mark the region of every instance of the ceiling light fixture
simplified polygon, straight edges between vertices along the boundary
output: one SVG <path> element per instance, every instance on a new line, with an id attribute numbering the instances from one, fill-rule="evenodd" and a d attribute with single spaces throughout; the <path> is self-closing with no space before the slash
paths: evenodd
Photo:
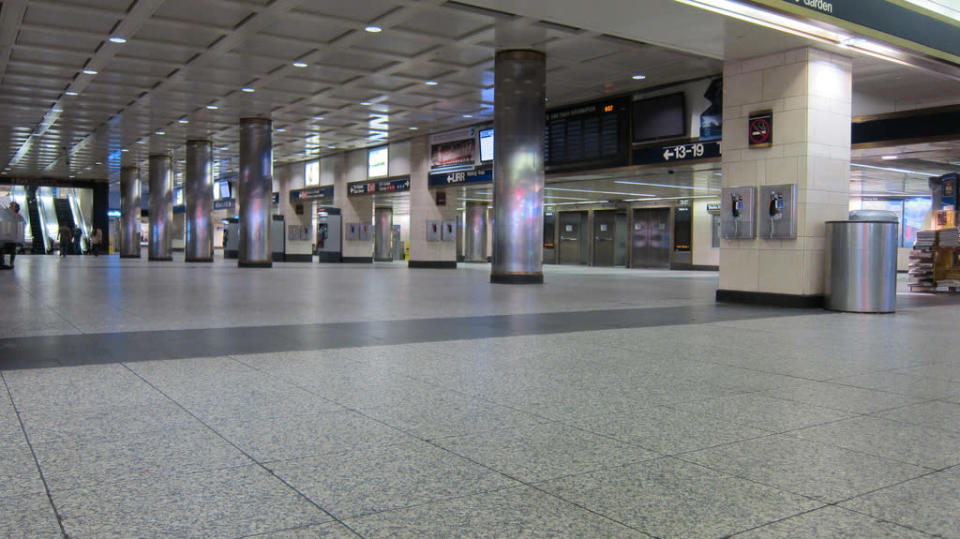
<path id="1" fill-rule="evenodd" d="M 884 155 L 880 157 L 883 160 L 896 160 L 900 157 L 897 155 Z"/>
<path id="2" fill-rule="evenodd" d="M 636 74 L 632 76 L 633 81 L 634 80 L 642 80 L 646 79 L 646 75 L 642 74 Z"/>
<path id="3" fill-rule="evenodd" d="M 360 105 L 365 106 L 371 106 L 372 104 L 372 102 L 366 101 L 362 101 L 361 100 Z"/>
<path id="4" fill-rule="evenodd" d="M 93 69 L 87 68 L 86 68 L 82 70 L 83 73 L 89 75 L 94 75 L 98 74 L 98 71 Z"/>
<path id="5" fill-rule="evenodd" d="M 219 108 L 217 105 L 213 104 L 209 104 L 205 107 L 209 110 L 218 110 Z"/>
<path id="6" fill-rule="evenodd" d="M 279 133 L 282 133 L 286 131 L 286 128 L 282 127 L 279 127 L 275 130 Z"/>
<path id="7" fill-rule="evenodd" d="M 118 44 L 123 44 L 127 42 L 127 39 L 123 37 L 119 36 L 112 36 L 108 38 L 110 42 Z"/>
<path id="8" fill-rule="evenodd" d="M 301 68 L 305 68 L 308 67 L 308 64 L 304 62 L 300 61 L 296 61 L 292 63 L 293 67 Z"/>
<path id="9" fill-rule="evenodd" d="M 598 190 L 582 189 L 569 188 L 551 187 L 544 187 L 545 190 L 561 191 L 594 193 L 603 194 L 609 194 L 631 196 L 654 197 L 657 195 L 639 193 L 621 192 L 615 192 Z"/>
<path id="10" fill-rule="evenodd" d="M 164 135 L 166 134 L 164 130 L 162 129 L 157 129 L 155 132 L 156 135 Z"/>
<path id="11" fill-rule="evenodd" d="M 122 150 L 121 148 L 121 153 L 127 153 L 129 150 L 125 148 L 123 148 Z"/>
<path id="12" fill-rule="evenodd" d="M 656 187 L 671 188 L 678 189 L 697 190 L 718 191 L 722 190 L 718 188 L 688 186 L 668 184 L 643 182 L 630 180 L 616 180 L 613 182 L 619 184 L 638 185 Z"/>
<path id="13" fill-rule="evenodd" d="M 312 119 L 320 121 L 324 120 L 324 116 L 320 115 L 316 115 L 312 117 L 314 118 Z"/>
<path id="14" fill-rule="evenodd" d="M 330 144 L 330 145 L 326 146 L 330 149 L 336 149 L 336 145 Z"/>
<path id="15" fill-rule="evenodd" d="M 463 114 L 463 118 L 473 118 L 473 115 L 471 114 Z"/>
<path id="16" fill-rule="evenodd" d="M 181 118 L 177 120 L 179 124 L 188 124 L 189 122 L 189 120 L 185 118 Z"/>
<path id="17" fill-rule="evenodd" d="M 439 84 L 438 81 L 433 80 L 429 80 L 424 82 L 424 84 L 430 86 L 436 86 Z"/>
<path id="18" fill-rule="evenodd" d="M 71 90 L 69 90 L 65 92 L 66 97 L 67 96 L 77 96 L 78 94 L 78 92 Z"/>
<path id="19" fill-rule="evenodd" d="M 418 127 L 416 126 L 410 126 L 408 129 L 413 131 L 418 130 Z"/>
<path id="20" fill-rule="evenodd" d="M 930 176 L 934 175 L 933 173 L 913 170 L 889 167 L 884 167 L 880 166 L 857 163 L 851 163 L 851 167 L 855 167 L 887 171 L 903 173 L 908 174 L 913 174 L 925 176 Z"/>
<path id="21" fill-rule="evenodd" d="M 381 27 L 377 25 L 372 24 L 365 26 L 364 30 L 367 32 L 372 33 L 378 33 L 382 31 L 382 27 Z"/>
<path id="22" fill-rule="evenodd" d="M 248 93 L 254 93 L 255 91 L 255 89 L 251 87 L 244 87 L 240 90 L 243 92 Z"/>

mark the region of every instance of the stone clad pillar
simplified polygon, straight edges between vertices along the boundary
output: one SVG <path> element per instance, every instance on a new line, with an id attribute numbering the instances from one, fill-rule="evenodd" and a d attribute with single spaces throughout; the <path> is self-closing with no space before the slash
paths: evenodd
<path id="1" fill-rule="evenodd" d="M 272 254 L 270 246 L 270 211 L 272 200 L 273 155 L 272 150 L 272 123 L 270 119 L 256 118 L 241 118 L 240 129 L 238 197 L 239 209 L 239 267 L 272 267 Z"/>
<path id="2" fill-rule="evenodd" d="M 766 211 L 770 193 L 762 187 L 783 184 L 797 184 L 797 238 L 780 240 L 760 239 L 722 240 L 719 260 L 720 280 L 716 300 L 789 306 L 822 306 L 824 290 L 824 266 L 825 221 L 846 219 L 848 215 L 852 103 L 852 66 L 849 58 L 812 48 L 803 48 L 762 57 L 726 62 L 724 66 L 723 153 L 723 187 L 757 186 L 760 211 Z M 773 111 L 772 145 L 764 148 L 750 148 L 748 140 L 748 119 L 753 113 Z"/>
<path id="3" fill-rule="evenodd" d="M 141 215 L 141 192 L 142 188 L 138 168 L 134 166 L 127 166 L 121 168 L 121 180 L 120 184 L 121 198 L 121 223 L 120 258 L 140 258 L 140 237 L 141 229 L 140 225 Z"/>
<path id="4" fill-rule="evenodd" d="M 457 269 L 457 250 L 455 241 L 428 241 L 427 227 L 435 224 L 457 220 L 457 207 L 456 196 L 452 189 L 446 192 L 446 205 L 438 206 L 436 202 L 436 190 L 429 189 L 430 155 L 429 136 L 419 136 L 410 140 L 410 226 L 409 235 L 410 247 L 408 264 L 410 268 Z"/>
<path id="5" fill-rule="evenodd" d="M 173 218 L 173 174 L 171 156 L 164 154 L 149 155 L 149 234 L 148 259 L 152 261 L 172 261 L 171 250 L 172 238 L 170 230 Z"/>
<path id="6" fill-rule="evenodd" d="M 214 227 L 212 215 L 213 207 L 213 170 L 212 145 L 209 140 L 188 140 L 186 146 L 186 169 L 184 190 L 185 194 L 185 262 L 213 262 L 213 235 Z"/>
<path id="7" fill-rule="evenodd" d="M 504 50 L 497 53 L 495 61 L 495 104 L 494 121 L 495 135 L 494 214 L 491 282 L 516 284 L 543 283 L 542 254 L 544 179 L 543 137 L 545 118 L 545 54 L 530 50 Z"/>

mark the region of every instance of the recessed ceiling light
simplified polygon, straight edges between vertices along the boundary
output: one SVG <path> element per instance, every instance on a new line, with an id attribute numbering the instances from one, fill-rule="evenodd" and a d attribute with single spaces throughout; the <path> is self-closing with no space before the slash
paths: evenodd
<path id="1" fill-rule="evenodd" d="M 123 37 L 119 36 L 110 36 L 109 41 L 113 43 L 122 44 L 127 42 L 127 39 Z"/>
<path id="2" fill-rule="evenodd" d="M 636 74 L 632 76 L 633 81 L 634 80 L 642 80 L 646 79 L 646 75 L 642 74 Z"/>
<path id="3" fill-rule="evenodd" d="M 286 130 L 287 129 L 283 127 L 279 127 L 275 130 L 279 133 L 285 132 Z"/>
<path id="4" fill-rule="evenodd" d="M 144 143 L 144 139 L 140 139 L 135 142 L 138 144 L 142 144 Z"/>
<path id="5" fill-rule="evenodd" d="M 880 158 L 883 160 L 895 160 L 899 158 L 899 156 L 897 155 L 884 155 Z"/>
<path id="6" fill-rule="evenodd" d="M 209 110 L 218 110 L 219 107 L 217 105 L 213 104 L 209 104 L 205 107 Z"/>
<path id="7" fill-rule="evenodd" d="M 245 87 L 241 89 L 242 92 L 249 93 L 254 93 L 255 91 L 255 89 L 251 87 Z"/>
<path id="8" fill-rule="evenodd" d="M 86 68 L 81 71 L 85 74 L 91 75 L 95 75 L 98 74 L 98 71 L 93 69 Z"/>
<path id="9" fill-rule="evenodd" d="M 228 150 L 229 148 L 229 146 L 228 146 L 224 145 L 226 146 L 222 146 L 218 149 L 223 150 Z"/>
<path id="10" fill-rule="evenodd" d="M 95 162 L 96 166 L 97 164 L 98 166 L 103 164 L 104 163 L 97 161 L 99 162 Z"/>
<path id="11" fill-rule="evenodd" d="M 418 127 L 416 126 L 411 126 L 407 129 L 412 130 L 418 130 Z"/>
<path id="12" fill-rule="evenodd" d="M 425 81 L 425 84 L 429 86 L 435 86 L 439 84 L 437 81 L 433 80 L 427 80 L 429 81 Z"/>
<path id="13" fill-rule="evenodd" d="M 464 114 L 463 117 L 466 118 L 473 118 L 473 115 L 471 114 Z"/>
<path id="14" fill-rule="evenodd" d="M 370 25 L 365 26 L 364 30 L 370 33 L 378 33 L 382 31 L 382 27 L 381 27 L 377 25 L 370 24 Z"/>
<path id="15" fill-rule="evenodd" d="M 304 62 L 300 61 L 296 61 L 292 63 L 293 66 L 299 68 L 304 68 L 308 67 L 308 64 Z"/>
<path id="16" fill-rule="evenodd" d="M 335 149 L 336 147 L 337 146 L 332 144 L 327 146 L 330 149 Z"/>
<path id="17" fill-rule="evenodd" d="M 181 124 L 188 124 L 189 122 L 189 120 L 185 118 L 180 118 L 182 119 L 178 119 L 178 123 Z"/>
<path id="18" fill-rule="evenodd" d="M 157 129 L 155 132 L 156 135 L 164 135 L 166 134 L 164 130 L 160 129 Z"/>
<path id="19" fill-rule="evenodd" d="M 324 116 L 320 115 L 316 115 L 312 117 L 314 118 L 312 119 L 317 120 L 324 120 Z"/>
<path id="20" fill-rule="evenodd" d="M 78 92 L 70 90 L 69 90 L 65 92 L 65 95 L 70 96 L 77 96 L 78 94 Z"/>
<path id="21" fill-rule="evenodd" d="M 121 150 L 122 153 L 127 153 L 129 150 L 125 148 L 124 148 L 122 149 Z"/>
<path id="22" fill-rule="evenodd" d="M 366 101 L 362 101 L 361 100 L 360 105 L 365 106 L 371 106 L 372 104 L 372 102 Z"/>

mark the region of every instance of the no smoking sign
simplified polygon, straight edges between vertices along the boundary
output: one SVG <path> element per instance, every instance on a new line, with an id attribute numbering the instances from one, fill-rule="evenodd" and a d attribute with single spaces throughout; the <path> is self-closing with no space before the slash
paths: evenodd
<path id="1" fill-rule="evenodd" d="M 748 139 L 750 148 L 768 147 L 772 145 L 773 128 L 772 125 L 772 111 L 766 111 L 751 114 L 748 123 Z"/>

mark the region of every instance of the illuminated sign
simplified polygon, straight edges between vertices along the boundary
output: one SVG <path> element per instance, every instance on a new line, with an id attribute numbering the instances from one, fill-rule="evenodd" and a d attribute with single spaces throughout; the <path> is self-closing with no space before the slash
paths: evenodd
<path id="1" fill-rule="evenodd" d="M 319 160 L 316 160 L 305 163 L 305 186 L 310 186 L 319 185 L 320 181 L 320 164 Z"/>
<path id="2" fill-rule="evenodd" d="M 428 187 L 442 187 L 470 183 L 489 182 L 493 181 L 493 168 L 489 166 L 477 168 L 473 170 L 444 173 L 430 174 L 428 178 Z"/>
<path id="3" fill-rule="evenodd" d="M 402 176 L 404 177 L 390 178 L 384 180 L 353 182 L 347 184 L 348 192 L 348 196 L 356 196 L 409 191 L 410 187 L 410 180 L 409 176 Z"/>
<path id="4" fill-rule="evenodd" d="M 334 186 L 325 186 L 321 187 L 316 187 L 300 190 L 290 191 L 289 195 L 291 203 L 295 203 L 303 201 L 319 199 L 332 199 L 334 195 Z"/>
<path id="5" fill-rule="evenodd" d="M 387 176 L 388 174 L 388 146 L 382 146 L 382 147 L 370 149 L 368 153 L 368 178 L 373 178 Z"/>
<path id="6" fill-rule="evenodd" d="M 489 162 L 494 160 L 494 129 L 492 128 L 482 130 L 479 132 L 480 150 L 480 158 L 481 162 Z"/>

